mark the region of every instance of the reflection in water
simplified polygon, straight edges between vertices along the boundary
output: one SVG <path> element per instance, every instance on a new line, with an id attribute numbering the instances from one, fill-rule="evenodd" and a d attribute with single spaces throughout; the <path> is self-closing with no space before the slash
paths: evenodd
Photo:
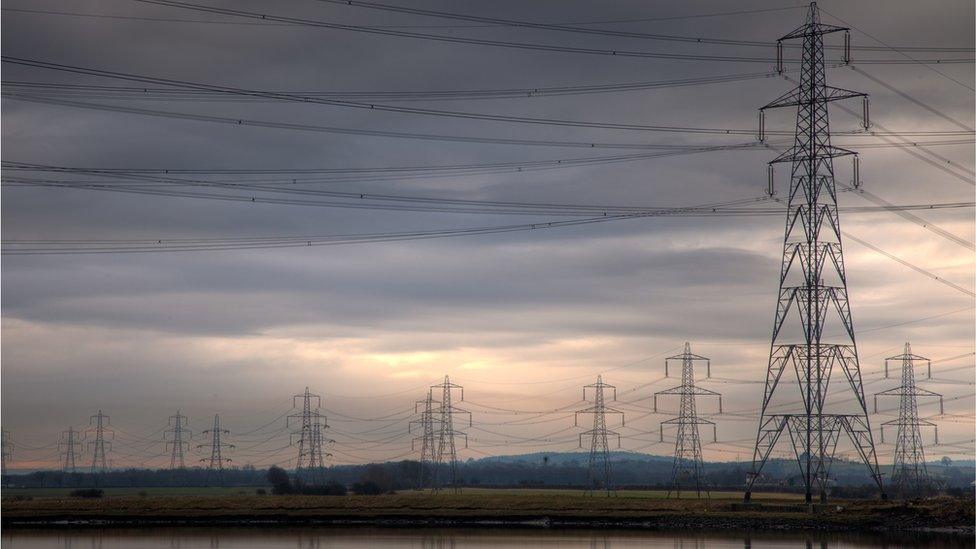
<path id="1" fill-rule="evenodd" d="M 504 549 L 508 548 L 613 549 L 653 548 L 672 549 L 728 548 L 763 549 L 793 548 L 846 549 L 873 547 L 932 549 L 976 549 L 976 543 L 971 536 L 907 534 L 851 534 L 740 532 L 677 532 L 492 528 L 467 529 L 399 528 L 294 528 L 265 526 L 250 528 L 218 528 L 77 529 L 27 530 L 3 529 L 3 549 L 202 549 L 211 548 L 234 549 L 329 549 L 336 548 L 369 549 L 406 548 L 435 549 Z"/>

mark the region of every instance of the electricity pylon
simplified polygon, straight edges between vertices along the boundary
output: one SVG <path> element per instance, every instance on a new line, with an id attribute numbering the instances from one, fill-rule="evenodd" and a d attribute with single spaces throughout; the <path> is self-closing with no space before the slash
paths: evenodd
<path id="1" fill-rule="evenodd" d="M 221 451 L 225 448 L 234 449 L 235 445 L 222 442 L 221 436 L 225 434 L 230 434 L 229 430 L 223 429 L 220 426 L 219 414 L 215 414 L 212 428 L 201 432 L 204 434 L 211 434 L 211 444 L 199 444 L 196 448 L 209 448 L 211 452 L 210 458 L 201 458 L 200 462 L 208 462 L 205 484 L 209 485 L 212 476 L 216 477 L 218 485 L 223 485 L 223 471 L 225 462 L 229 463 L 233 461 L 229 458 L 224 458 Z"/>
<path id="2" fill-rule="evenodd" d="M 698 426 L 702 424 L 713 426 L 713 441 L 717 441 L 717 429 L 715 423 L 698 416 L 696 410 L 696 396 L 719 396 L 719 413 L 722 413 L 721 394 L 695 385 L 694 368 L 695 361 L 704 361 L 706 365 L 706 378 L 710 376 L 710 359 L 692 353 L 690 343 L 686 342 L 682 354 L 665 359 L 666 377 L 669 371 L 669 362 L 681 361 L 681 385 L 655 393 L 653 410 L 657 413 L 657 400 L 659 395 L 680 395 L 678 417 L 661 422 L 660 427 L 660 439 L 663 443 L 664 425 L 677 425 L 678 429 L 675 441 L 675 449 L 671 480 L 667 497 L 671 496 L 673 490 L 680 499 L 681 486 L 685 484 L 693 485 L 699 499 L 704 489 L 706 497 L 710 497 L 707 488 L 703 488 L 704 482 L 704 467 Z"/>
<path id="3" fill-rule="evenodd" d="M 602 375 L 598 375 L 596 383 L 583 386 L 583 400 L 586 401 L 586 390 L 591 388 L 594 392 L 594 398 L 592 406 L 576 411 L 574 417 L 574 424 L 578 426 L 578 414 L 593 414 L 593 428 L 579 434 L 579 444 L 582 449 L 582 441 L 584 436 L 591 436 L 591 445 L 588 466 L 586 494 L 602 489 L 606 490 L 608 496 L 613 493 L 609 452 L 608 435 L 616 435 L 619 449 L 620 445 L 620 434 L 608 429 L 606 425 L 606 413 L 620 414 L 623 425 L 625 420 L 623 412 L 606 406 L 604 390 L 609 389 L 614 390 L 612 400 L 616 401 L 616 387 L 602 382 Z"/>
<path id="4" fill-rule="evenodd" d="M 298 453 L 295 473 L 297 477 L 311 482 L 315 484 L 320 482 L 324 465 L 324 453 L 322 447 L 325 441 L 322 430 L 328 427 L 325 416 L 320 413 L 321 400 L 319 395 L 312 394 L 307 386 L 304 392 L 293 396 L 293 407 L 297 407 L 296 403 L 297 399 L 302 399 L 302 413 L 288 416 L 287 421 L 290 427 L 291 419 L 299 420 L 299 429 L 291 434 L 290 444 L 294 444 L 294 439 L 298 438 Z M 316 403 L 312 405 L 313 398 Z"/>
<path id="5" fill-rule="evenodd" d="M 935 443 L 938 444 L 938 428 L 935 424 L 918 416 L 917 396 L 938 397 L 940 405 L 940 414 L 944 413 L 942 395 L 916 386 L 915 362 L 927 363 L 928 377 L 931 378 L 931 362 L 927 358 L 912 354 L 910 344 L 906 342 L 903 354 L 885 359 L 885 378 L 889 377 L 889 361 L 901 361 L 901 385 L 875 394 L 874 407 L 877 414 L 877 396 L 900 396 L 900 401 L 898 418 L 880 424 L 881 442 L 884 443 L 884 426 L 897 426 L 897 435 L 890 484 L 892 492 L 901 497 L 920 495 L 931 486 L 931 479 L 928 475 L 920 430 L 920 425 L 935 427 Z"/>
<path id="6" fill-rule="evenodd" d="M 10 438 L 10 432 L 4 429 L 0 429 L 0 477 L 2 477 L 2 484 L 6 485 L 7 469 L 7 465 L 12 456 L 13 450 L 13 444 Z"/>
<path id="7" fill-rule="evenodd" d="M 114 432 L 107 428 L 110 424 L 110 417 L 104 414 L 100 409 L 97 414 L 90 416 L 90 425 L 85 434 L 87 439 L 88 434 L 94 432 L 94 440 L 88 442 L 88 446 L 92 451 L 92 455 L 91 474 L 108 471 L 108 462 L 106 458 L 106 444 L 111 450 L 111 442 L 104 440 L 107 433 L 110 438 L 114 436 Z"/>
<path id="8" fill-rule="evenodd" d="M 80 434 L 74 428 L 69 426 L 69 430 L 61 432 L 61 439 L 58 444 L 58 448 L 61 455 L 62 473 L 73 473 L 77 471 L 76 458 L 81 450 L 81 443 L 77 435 Z"/>
<path id="9" fill-rule="evenodd" d="M 335 443 L 335 440 L 331 439 L 325 437 L 325 430 L 329 427 L 326 422 L 326 416 L 316 413 L 313 417 L 312 429 L 313 433 L 313 441 L 318 464 L 317 468 L 312 470 L 318 472 L 318 482 L 324 482 L 323 476 L 325 464 L 325 458 L 332 457 L 331 453 L 324 451 L 325 444 Z"/>
<path id="10" fill-rule="evenodd" d="M 439 415 L 438 436 L 432 482 L 432 490 L 436 493 L 441 487 L 440 470 L 443 464 L 447 463 L 450 473 L 450 485 L 455 493 L 459 493 L 457 451 L 455 437 L 463 435 L 466 449 L 468 446 L 467 434 L 454 428 L 454 414 L 469 414 L 469 427 L 473 424 L 470 412 L 454 406 L 452 402 L 452 390 L 456 389 L 460 390 L 460 400 L 464 401 L 464 390 L 462 386 L 450 382 L 449 376 L 445 375 L 443 383 L 431 386 L 430 390 L 440 389 L 442 396 L 440 404 L 433 413 Z"/>
<path id="11" fill-rule="evenodd" d="M 185 435 L 187 439 L 192 438 L 192 432 L 186 428 L 188 422 L 187 417 L 182 415 L 178 409 L 175 415 L 169 417 L 168 420 L 170 427 L 164 431 L 164 439 L 168 434 L 171 438 L 166 441 L 166 449 L 171 449 L 171 453 L 170 470 L 180 470 L 185 469 L 184 451 L 188 449 L 189 442 L 183 439 Z"/>
<path id="12" fill-rule="evenodd" d="M 437 441 L 435 437 L 435 422 L 439 424 L 439 420 L 435 416 L 435 405 L 440 405 L 439 401 L 433 399 L 432 392 L 429 388 L 425 399 L 415 403 L 415 414 L 422 405 L 424 409 L 420 412 L 420 419 L 411 421 L 408 425 L 408 433 L 413 433 L 414 425 L 418 425 L 422 435 L 413 438 L 411 442 L 411 450 L 416 452 L 416 442 L 421 442 L 420 457 L 420 468 L 418 482 L 418 489 L 423 490 L 431 481 L 436 458 Z"/>
<path id="13" fill-rule="evenodd" d="M 829 472 L 841 432 L 845 433 L 885 498 L 867 410 L 857 352 L 842 249 L 833 158 L 857 153 L 830 145 L 828 102 L 859 97 L 864 101 L 864 124 L 867 128 L 867 94 L 827 86 L 824 59 L 823 35 L 849 30 L 821 22 L 816 2 L 810 4 L 806 23 L 777 41 L 778 69 L 782 72 L 782 41 L 802 39 L 802 59 L 798 86 L 760 109 L 761 114 L 772 108 L 797 107 L 794 145 L 770 162 L 770 175 L 774 163 L 789 162 L 792 166 L 778 297 L 774 319 L 771 346 L 752 469 L 748 475 L 745 500 L 750 501 L 752 489 L 780 436 L 787 431 L 803 478 L 806 502 L 812 502 L 814 488 L 819 488 L 820 501 L 826 501 Z M 795 372 L 801 398 L 799 405 L 790 398 L 772 402 L 782 376 L 788 368 Z M 828 392 L 833 366 L 839 366 L 847 389 L 830 404 L 826 401 L 841 391 Z M 839 336 L 824 336 L 825 326 L 838 331 Z M 764 123 L 760 122 L 760 139 L 764 138 Z M 849 48 L 845 48 L 845 61 L 849 61 Z M 775 195 L 771 177 L 769 193 Z M 853 405 L 839 406 L 849 400 Z"/>

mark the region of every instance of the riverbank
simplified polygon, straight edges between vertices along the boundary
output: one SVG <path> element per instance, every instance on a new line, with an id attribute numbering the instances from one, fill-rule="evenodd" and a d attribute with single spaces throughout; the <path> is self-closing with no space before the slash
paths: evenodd
<path id="1" fill-rule="evenodd" d="M 3 527 L 154 526 L 343 525 L 401 526 L 500 526 L 579 528 L 615 528 L 665 530 L 732 530 L 755 529 L 784 531 L 807 530 L 847 532 L 856 531 L 943 531 L 972 535 L 974 520 L 973 500 L 942 498 L 909 503 L 856 500 L 839 500 L 813 508 L 797 503 L 795 499 L 767 500 L 750 506 L 731 499 L 702 500 L 591 496 L 576 494 L 534 494 L 486 493 L 440 494 L 405 493 L 377 496 L 274 496 L 270 495 L 200 496 L 122 496 L 93 499 L 51 497 L 20 500 L 5 497 L 0 505 Z"/>

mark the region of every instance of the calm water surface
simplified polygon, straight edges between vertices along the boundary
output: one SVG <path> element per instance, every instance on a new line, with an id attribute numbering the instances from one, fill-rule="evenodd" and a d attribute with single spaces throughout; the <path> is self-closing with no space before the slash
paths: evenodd
<path id="1" fill-rule="evenodd" d="M 87 529 L 27 530 L 5 529 L 2 534 L 2 549 L 160 549 L 265 548 L 269 549 L 370 548 L 476 548 L 480 549 L 539 548 L 590 548 L 611 549 L 650 548 L 741 548 L 745 549 L 778 548 L 844 549 L 873 547 L 900 548 L 965 549 L 976 548 L 973 538 L 942 535 L 905 535 L 897 536 L 833 534 L 771 534 L 759 532 L 724 533 L 506 529 L 497 529 L 293 528 L 147 528 L 143 529 Z"/>

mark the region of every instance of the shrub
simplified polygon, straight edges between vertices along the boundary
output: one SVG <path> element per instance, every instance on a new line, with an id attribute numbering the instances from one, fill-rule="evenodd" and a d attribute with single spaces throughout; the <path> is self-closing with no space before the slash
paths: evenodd
<path id="1" fill-rule="evenodd" d="M 256 494 L 259 495 L 266 495 L 267 491 L 263 488 L 259 488 L 256 490 Z"/>
<path id="2" fill-rule="evenodd" d="M 280 495 L 293 493 L 294 489 L 287 473 L 284 469 L 276 466 L 273 466 L 268 469 L 267 476 L 267 480 L 272 486 L 272 493 Z"/>

